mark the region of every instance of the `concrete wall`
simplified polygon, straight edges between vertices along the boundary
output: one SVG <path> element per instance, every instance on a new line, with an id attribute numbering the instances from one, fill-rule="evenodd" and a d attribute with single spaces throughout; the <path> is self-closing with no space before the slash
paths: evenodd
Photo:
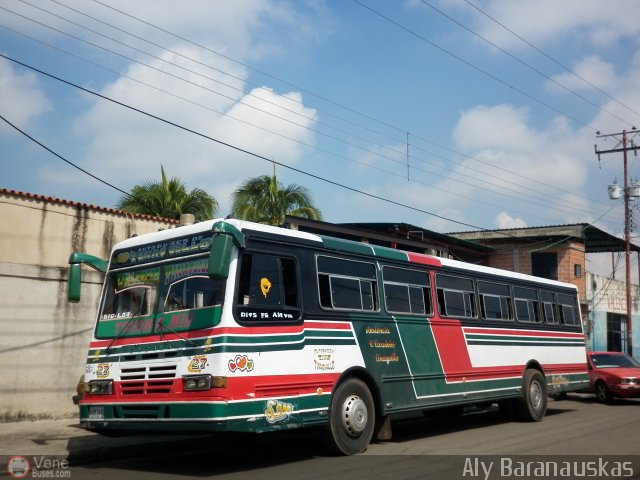
<path id="1" fill-rule="evenodd" d="M 135 234 L 142 234 L 173 226 L 174 222 L 146 216 L 135 216 L 114 210 L 0 189 L 0 419 L 9 419 L 27 416 L 56 416 L 74 414 L 76 409 L 71 400 L 79 376 L 83 373 L 89 341 L 94 324 L 103 275 L 83 266 L 83 280 L 82 301 L 76 305 L 66 301 L 66 281 L 68 273 L 68 258 L 72 252 L 81 251 L 107 259 L 114 244 Z"/>

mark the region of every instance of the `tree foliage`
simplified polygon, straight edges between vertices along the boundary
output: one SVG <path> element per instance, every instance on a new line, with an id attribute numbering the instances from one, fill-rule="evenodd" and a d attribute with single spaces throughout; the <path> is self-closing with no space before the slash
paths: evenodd
<path id="1" fill-rule="evenodd" d="M 184 213 L 190 213 L 194 215 L 197 222 L 213 218 L 218 208 L 218 203 L 216 199 L 201 189 L 195 188 L 188 192 L 185 185 L 179 178 L 175 177 L 168 179 L 161 165 L 161 182 L 150 181 L 133 187 L 129 196 L 122 196 L 117 208 L 133 213 L 152 215 L 159 217 L 177 219 Z"/>
<path id="2" fill-rule="evenodd" d="M 231 216 L 241 219 L 272 225 L 282 225 L 285 220 L 285 215 L 291 215 L 316 220 L 322 220 L 322 215 L 319 209 L 314 206 L 310 194 L 306 188 L 293 184 L 284 187 L 277 179 L 274 171 L 273 176 L 265 175 L 251 178 L 239 187 L 233 194 L 233 202 Z"/>

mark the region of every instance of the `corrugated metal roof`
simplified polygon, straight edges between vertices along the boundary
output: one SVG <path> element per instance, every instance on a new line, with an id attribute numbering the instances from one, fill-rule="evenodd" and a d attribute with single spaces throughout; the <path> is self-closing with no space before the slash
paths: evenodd
<path id="1" fill-rule="evenodd" d="M 598 228 L 587 223 L 561 225 L 480 231 L 456 232 L 447 234 L 460 239 L 482 243 L 494 244 L 500 242 L 530 241 L 545 238 L 551 242 L 560 242 L 564 240 L 578 240 L 585 244 L 585 253 L 619 252 L 625 250 L 625 241 Z M 630 251 L 640 252 L 640 247 L 631 242 Z"/>

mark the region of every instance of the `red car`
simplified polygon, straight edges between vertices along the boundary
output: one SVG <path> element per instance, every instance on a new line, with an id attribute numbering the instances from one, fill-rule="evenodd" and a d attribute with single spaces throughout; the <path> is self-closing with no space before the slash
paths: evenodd
<path id="1" fill-rule="evenodd" d="M 640 363 L 626 353 L 618 352 L 587 352 L 588 368 L 591 390 L 595 393 L 598 400 L 604 402 L 608 402 L 614 397 L 640 397 Z"/>

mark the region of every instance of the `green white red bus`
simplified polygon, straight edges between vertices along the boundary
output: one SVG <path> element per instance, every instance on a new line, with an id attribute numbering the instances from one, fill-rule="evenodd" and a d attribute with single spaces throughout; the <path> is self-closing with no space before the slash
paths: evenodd
<path id="1" fill-rule="evenodd" d="M 568 284 L 427 255 L 231 219 L 209 221 L 134 237 L 116 244 L 108 262 L 79 252 L 70 257 L 69 299 L 79 301 L 81 263 L 106 272 L 96 325 L 88 352 L 79 416 L 85 428 L 102 433 L 158 430 L 258 432 L 321 425 L 326 441 L 338 454 L 362 453 L 373 438 L 389 438 L 391 414 L 446 408 L 450 412 L 470 405 L 492 403 L 526 421 L 540 421 L 545 414 L 548 396 L 582 388 L 588 384 L 585 345 L 576 287 Z"/>

